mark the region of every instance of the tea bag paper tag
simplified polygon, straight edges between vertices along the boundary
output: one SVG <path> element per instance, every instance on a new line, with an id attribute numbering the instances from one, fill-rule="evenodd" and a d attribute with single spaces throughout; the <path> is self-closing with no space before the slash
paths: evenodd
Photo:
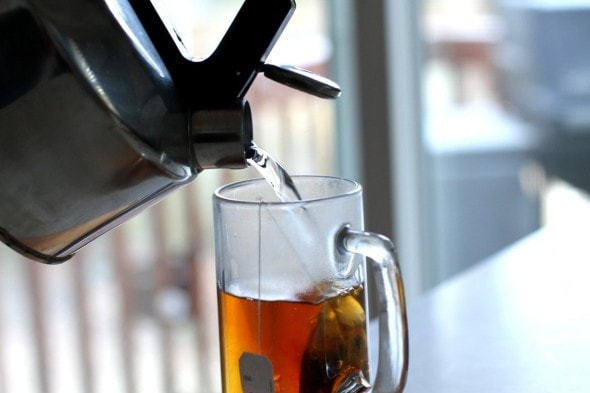
<path id="1" fill-rule="evenodd" d="M 265 356 L 244 352 L 240 358 L 239 362 L 242 390 L 243 393 L 274 393 L 273 367 L 269 359 Z"/>

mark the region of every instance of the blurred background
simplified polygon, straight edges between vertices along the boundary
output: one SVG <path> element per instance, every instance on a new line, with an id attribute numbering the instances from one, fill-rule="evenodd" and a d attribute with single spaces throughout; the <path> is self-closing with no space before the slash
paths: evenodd
<path id="1" fill-rule="evenodd" d="M 267 61 L 271 63 L 296 65 L 330 77 L 341 85 L 344 94 L 336 101 L 324 101 L 284 87 L 259 76 L 248 95 L 253 110 L 255 141 L 294 174 L 324 174 L 351 177 L 365 185 L 366 229 L 388 235 L 397 244 L 409 302 L 424 292 L 545 225 L 557 225 L 565 231 L 576 231 L 576 224 L 590 218 L 588 195 L 590 175 L 590 46 L 584 38 L 590 33 L 590 0 L 399 0 L 395 1 L 299 0 L 297 10 Z M 4 247 L 0 248 L 0 392 L 26 393 L 79 392 L 179 392 L 211 393 L 220 391 L 211 195 L 218 186 L 235 180 L 258 176 L 250 169 L 241 171 L 213 170 L 202 173 L 194 183 L 84 249 L 71 261 L 59 266 L 47 266 L 26 260 Z M 159 10 L 172 20 L 194 57 L 205 57 L 212 51 L 239 8 L 240 0 L 159 0 Z"/>

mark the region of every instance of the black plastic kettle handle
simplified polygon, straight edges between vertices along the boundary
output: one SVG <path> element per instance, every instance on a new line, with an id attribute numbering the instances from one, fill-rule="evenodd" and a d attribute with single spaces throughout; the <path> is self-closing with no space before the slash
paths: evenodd
<path id="1" fill-rule="evenodd" d="M 129 0 L 156 49 L 169 70 L 179 92 L 193 108 L 224 107 L 244 98 L 247 91 L 276 41 L 286 25 L 295 8 L 295 0 L 245 0 L 234 20 L 215 51 L 206 60 L 196 61 L 186 58 L 181 52 L 150 0 Z"/>

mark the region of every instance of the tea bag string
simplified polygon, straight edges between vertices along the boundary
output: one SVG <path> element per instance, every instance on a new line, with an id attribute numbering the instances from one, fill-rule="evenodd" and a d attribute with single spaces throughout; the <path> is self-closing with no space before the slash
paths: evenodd
<path id="1" fill-rule="evenodd" d="M 262 354 L 261 345 L 261 320 L 262 302 L 261 298 L 262 292 L 261 284 L 262 276 L 262 210 L 263 200 L 259 198 L 258 215 L 258 264 L 257 301 L 257 350 L 258 354 Z"/>

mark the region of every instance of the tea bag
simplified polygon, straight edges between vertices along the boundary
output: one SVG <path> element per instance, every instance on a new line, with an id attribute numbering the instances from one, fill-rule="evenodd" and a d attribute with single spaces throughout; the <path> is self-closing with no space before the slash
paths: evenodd
<path id="1" fill-rule="evenodd" d="M 358 393 L 367 391 L 370 386 L 368 380 L 368 355 L 365 312 L 359 301 L 351 294 L 330 299 L 326 302 L 319 316 L 316 327 L 311 336 L 302 360 L 301 375 L 301 391 L 309 392 L 336 393 Z"/>

